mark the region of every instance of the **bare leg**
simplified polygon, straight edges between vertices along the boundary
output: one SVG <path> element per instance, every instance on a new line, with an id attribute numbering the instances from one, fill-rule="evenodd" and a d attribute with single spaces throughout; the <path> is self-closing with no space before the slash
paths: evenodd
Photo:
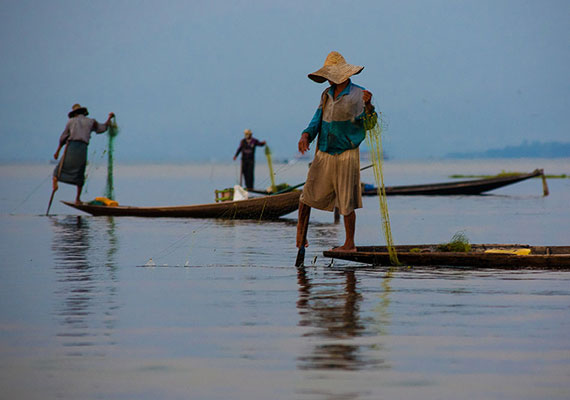
<path id="1" fill-rule="evenodd" d="M 52 179 L 52 188 L 54 192 L 58 190 L 58 181 L 56 177 L 54 176 Z"/>
<path id="2" fill-rule="evenodd" d="M 77 192 L 75 202 L 77 204 L 81 203 L 80 196 L 81 196 L 82 188 L 84 186 L 77 186 Z"/>
<path id="3" fill-rule="evenodd" d="M 351 214 L 344 216 L 345 236 L 346 234 L 345 242 L 342 246 L 331 249 L 334 251 L 356 251 L 356 247 L 354 241 L 355 229 L 356 215 L 354 211 Z"/>
<path id="4" fill-rule="evenodd" d="M 303 245 L 303 241 L 305 247 L 308 247 L 308 242 L 306 239 L 306 234 L 310 215 L 311 207 L 299 201 L 298 221 L 297 228 L 296 243 L 296 247 L 299 248 Z"/>

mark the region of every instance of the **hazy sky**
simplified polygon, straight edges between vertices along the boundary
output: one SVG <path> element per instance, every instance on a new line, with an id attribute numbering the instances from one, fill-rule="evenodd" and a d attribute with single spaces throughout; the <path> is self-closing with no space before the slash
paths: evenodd
<path id="1" fill-rule="evenodd" d="M 371 91 L 389 126 L 384 139 L 386 152 L 394 158 L 428 158 L 458 151 L 477 151 L 530 141 L 570 141 L 570 1 L 480 0 L 325 1 L 295 0 L 223 1 L 212 0 L 112 1 L 0 0 L 0 128 L 1 140 L 0 160 L 48 160 L 52 155 L 72 104 L 78 102 L 88 107 L 91 116 L 104 121 L 108 112 L 115 111 L 121 131 L 116 143 L 116 161 L 188 160 L 231 160 L 246 127 L 252 129 L 256 138 L 266 139 L 276 157 L 294 157 L 298 138 L 311 119 L 325 86 L 310 81 L 306 75 L 321 67 L 329 50 L 341 51 L 348 62 L 366 67 L 353 81 Z M 105 142 L 104 137 L 94 137 L 92 141 Z"/>

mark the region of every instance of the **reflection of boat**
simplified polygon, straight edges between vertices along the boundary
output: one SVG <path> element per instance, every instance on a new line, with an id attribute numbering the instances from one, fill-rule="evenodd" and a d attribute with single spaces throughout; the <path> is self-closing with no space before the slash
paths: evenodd
<path id="1" fill-rule="evenodd" d="M 269 196 L 263 196 L 237 201 L 226 201 L 208 204 L 176 206 L 152 207 L 117 206 L 113 207 L 83 203 L 78 204 L 62 201 L 66 205 L 96 216 L 125 216 L 148 217 L 170 217 L 193 218 L 215 218 L 238 219 L 276 219 L 294 211 L 298 208 L 300 191 L 291 192 Z"/>
<path id="2" fill-rule="evenodd" d="M 509 185 L 531 178 L 539 176 L 543 176 L 544 180 L 544 174 L 542 169 L 536 169 L 535 171 L 525 174 L 517 174 L 480 179 L 451 182 L 401 186 L 385 187 L 386 195 L 476 195 L 505 186 Z M 368 196 L 373 196 L 377 195 L 377 188 L 364 188 L 362 194 Z M 546 196 L 547 192 L 546 186 L 544 189 Z"/>
<path id="3" fill-rule="evenodd" d="M 398 260 L 405 265 L 430 266 L 456 266 L 482 268 L 500 268 L 504 269 L 525 268 L 558 269 L 570 269 L 570 246 L 540 246 L 497 244 L 472 244 L 470 252 L 444 252 L 436 250 L 439 245 L 406 245 L 396 246 Z M 358 248 L 356 252 L 325 251 L 323 256 L 374 265 L 390 265 L 389 254 L 385 246 L 367 246 Z"/>

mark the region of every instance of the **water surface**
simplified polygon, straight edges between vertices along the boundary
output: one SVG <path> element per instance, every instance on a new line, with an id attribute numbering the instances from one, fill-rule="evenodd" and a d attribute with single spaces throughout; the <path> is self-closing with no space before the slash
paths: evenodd
<path id="1" fill-rule="evenodd" d="M 64 206 L 56 200 L 74 198 L 74 188 L 62 184 L 49 218 L 44 216 L 50 192 L 49 182 L 50 166 L 0 166 L 0 255 L 0 385 L 6 398 L 47 399 L 411 399 L 568 399 L 570 392 L 570 274 L 558 271 L 511 271 L 452 268 L 375 268 L 322 258 L 322 251 L 343 241 L 343 225 L 334 225 L 331 213 L 313 212 L 305 270 L 294 269 L 296 213 L 276 222 L 91 217 Z M 568 245 L 570 180 L 549 180 L 551 196 L 543 197 L 541 180 L 534 179 L 481 196 L 429 197 L 389 197 L 388 202 L 394 238 L 397 244 L 442 243 L 458 231 L 463 231 L 472 242 Z M 118 165 L 115 172 L 115 190 L 119 203 L 137 205 L 175 205 L 213 202 L 214 190 L 233 185 L 237 181 L 236 165 Z M 548 173 L 569 173 L 570 160 L 502 160 L 418 163 L 388 162 L 384 171 L 388 185 L 447 181 L 451 173 L 484 174 L 508 170 L 529 171 L 541 166 Z M 382 244 L 378 199 L 366 197 L 363 209 L 357 212 L 357 244 Z M 307 166 L 302 163 L 276 166 L 278 181 L 294 184 L 304 181 Z M 84 200 L 100 195 L 104 190 L 105 169 L 92 167 Z M 257 187 L 270 184 L 262 164 L 258 162 Z M 371 172 L 362 178 L 373 182 Z M 152 258 L 154 266 L 145 266 Z"/>

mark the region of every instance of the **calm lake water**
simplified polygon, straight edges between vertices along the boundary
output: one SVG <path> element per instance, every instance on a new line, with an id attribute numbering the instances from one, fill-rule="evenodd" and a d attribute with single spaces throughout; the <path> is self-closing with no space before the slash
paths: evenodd
<path id="1" fill-rule="evenodd" d="M 67 207 L 58 200 L 74 200 L 74 187 L 62 184 L 48 218 L 44 216 L 51 191 L 50 175 L 54 165 L 0 165 L 0 388 L 5 399 L 292 399 L 570 399 L 570 276 L 569 272 L 408 268 L 372 268 L 323 258 L 322 251 L 341 243 L 344 237 L 343 225 L 334 225 L 332 213 L 312 212 L 305 271 L 294 268 L 296 212 L 276 222 L 91 217 Z M 393 237 L 397 244 L 443 243 L 462 230 L 472 243 L 515 243 L 563 245 L 570 244 L 570 179 L 549 179 L 550 196 L 543 197 L 541 179 L 533 179 L 478 197 L 388 197 Z M 214 200 L 214 190 L 234 185 L 239 178 L 236 164 L 118 165 L 115 169 L 115 195 L 120 204 L 145 206 L 208 203 Z M 502 171 L 529 171 L 543 167 L 548 174 L 570 174 L 570 160 L 529 160 L 387 162 L 384 171 L 387 186 L 448 181 L 451 174 L 495 174 Z M 371 196 L 357 212 L 357 245 L 383 244 L 378 199 Z M 278 183 L 298 184 L 306 180 L 307 162 L 274 166 Z M 92 166 L 83 199 L 89 200 L 104 193 L 106 167 Z M 270 185 L 264 159 L 258 157 L 256 187 Z M 362 173 L 363 181 L 374 183 L 371 169 Z M 145 266 L 151 257 L 156 266 Z"/>

